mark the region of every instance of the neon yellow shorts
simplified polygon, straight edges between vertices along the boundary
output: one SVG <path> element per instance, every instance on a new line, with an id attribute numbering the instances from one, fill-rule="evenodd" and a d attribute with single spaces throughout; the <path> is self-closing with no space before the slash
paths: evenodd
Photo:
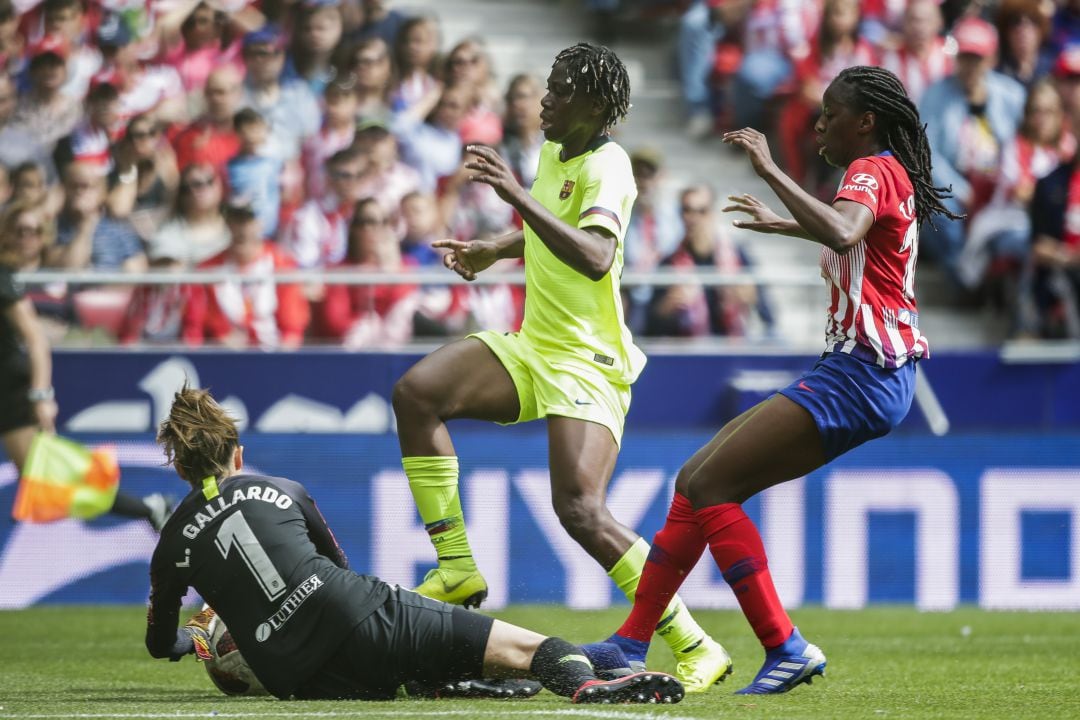
<path id="1" fill-rule="evenodd" d="M 621 439 L 631 398 L 631 386 L 612 383 L 597 369 L 579 357 L 539 352 L 517 333 L 500 333 L 492 331 L 484 331 L 468 336 L 478 338 L 489 347 L 509 373 L 517 391 L 521 412 L 515 423 L 525 422 L 553 415 L 584 420 L 602 425 L 609 429 L 618 445 Z"/>

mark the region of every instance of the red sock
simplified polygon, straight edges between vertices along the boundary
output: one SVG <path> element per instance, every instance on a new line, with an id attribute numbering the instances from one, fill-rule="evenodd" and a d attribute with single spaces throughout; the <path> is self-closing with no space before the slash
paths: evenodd
<path id="1" fill-rule="evenodd" d="M 744 614 L 764 647 L 771 650 L 785 642 L 791 634 L 793 626 L 777 595 L 767 564 L 766 554 L 758 530 L 739 504 L 725 503 L 697 510 L 695 514 L 715 560 L 725 579 L 735 594 Z"/>
<path id="2" fill-rule="evenodd" d="M 668 605 L 687 575 L 697 563 L 707 543 L 694 516 L 693 507 L 685 496 L 675 493 L 665 524 L 654 537 L 635 595 L 634 605 L 629 616 L 616 633 L 622 636 L 645 642 L 649 642 Z"/>

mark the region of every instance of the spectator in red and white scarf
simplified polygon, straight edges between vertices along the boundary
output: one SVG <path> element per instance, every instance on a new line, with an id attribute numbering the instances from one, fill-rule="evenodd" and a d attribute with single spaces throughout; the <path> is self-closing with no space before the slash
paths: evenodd
<path id="1" fill-rule="evenodd" d="M 938 0 L 910 0 L 904 14 L 901 34 L 902 44 L 897 48 L 883 50 L 881 65 L 898 76 L 912 101 L 917 104 L 926 88 L 952 72 L 953 58 L 946 50 L 945 40 L 941 35 L 943 20 Z"/>
<path id="2" fill-rule="evenodd" d="M 188 115 L 183 86 L 179 75 L 173 66 L 143 63 L 135 37 L 123 16 L 113 13 L 105 16 L 97 31 L 97 41 L 104 58 L 102 71 L 91 81 L 108 82 L 116 86 L 120 97 L 120 122 L 123 127 L 135 115 L 151 112 L 163 123 L 186 121 Z"/>
<path id="3" fill-rule="evenodd" d="M 229 279 L 213 285 L 192 286 L 183 321 L 183 338 L 189 344 L 200 345 L 207 341 L 233 347 L 293 348 L 301 345 L 310 317 L 310 309 L 301 285 L 273 282 L 275 272 L 293 270 L 296 264 L 274 244 L 265 240 L 260 222 L 250 201 L 238 197 L 230 200 L 226 207 L 226 218 L 231 235 L 231 244 L 227 250 L 201 265 L 201 269 L 223 271 L 229 274 Z"/>
<path id="4" fill-rule="evenodd" d="M 645 334 L 652 336 L 685 337 L 725 336 L 740 337 L 747 334 L 757 313 L 767 325 L 770 316 L 754 284 L 705 287 L 690 278 L 686 283 L 656 290 L 650 303 Z M 662 262 L 661 266 L 692 272 L 701 269 L 735 272 L 749 266 L 751 262 L 745 251 L 720 229 L 715 218 L 713 191 L 706 186 L 699 185 L 686 188 L 681 194 L 680 207 L 685 228 L 684 239 L 676 251 Z"/>
<path id="5" fill-rule="evenodd" d="M 322 194 L 313 196 L 294 214 L 281 239 L 281 246 L 288 251 L 302 268 L 324 268 L 341 262 L 345 255 L 349 223 L 356 202 L 362 197 L 361 184 L 366 163 L 364 153 L 356 147 L 347 147 L 333 154 L 324 164 L 328 187 Z"/>
<path id="6" fill-rule="evenodd" d="M 812 128 L 820 113 L 824 90 L 844 68 L 859 65 L 874 65 L 877 61 L 876 52 L 870 44 L 859 37 L 860 12 L 858 0 L 826 0 L 820 32 L 812 44 L 812 51 L 795 63 L 795 73 L 798 92 L 784 106 L 777 123 L 788 173 L 796 182 L 806 183 L 809 169 L 816 170 L 813 185 L 821 185 L 826 174 L 831 178 L 833 173 L 825 169 L 823 161 L 817 159 L 818 144 L 814 142 Z M 827 193 L 834 193 L 835 185 L 827 189 Z"/>
<path id="7" fill-rule="evenodd" d="M 316 332 L 319 337 L 339 342 L 350 348 L 393 347 L 409 342 L 413 333 L 413 319 L 419 303 L 419 288 L 413 285 L 395 284 L 391 285 L 328 285 L 322 302 L 316 308 Z M 391 273 L 410 272 L 416 265 L 411 258 L 402 256 L 398 239 L 391 226 L 391 219 L 376 200 L 368 198 L 357 202 L 349 229 L 348 250 L 343 262 L 338 267 L 344 269 L 361 269 Z"/>
<path id="8" fill-rule="evenodd" d="M 304 174 L 305 197 L 309 199 L 320 199 L 327 191 L 326 161 L 336 153 L 352 144 L 356 133 L 358 99 L 352 79 L 347 77 L 339 81 L 330 82 L 323 91 L 324 103 L 323 123 L 319 131 L 304 141 L 301 152 L 301 163 Z"/>

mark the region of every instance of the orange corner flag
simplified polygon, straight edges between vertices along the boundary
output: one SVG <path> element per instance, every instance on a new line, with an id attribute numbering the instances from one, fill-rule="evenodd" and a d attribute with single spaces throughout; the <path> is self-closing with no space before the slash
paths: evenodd
<path id="1" fill-rule="evenodd" d="M 33 440 L 20 481 L 11 515 L 16 521 L 37 522 L 50 522 L 66 518 L 91 519 L 108 511 L 113 505 L 118 488 L 120 472 L 113 448 L 107 446 L 92 450 L 77 442 L 51 434 L 38 433 Z"/>

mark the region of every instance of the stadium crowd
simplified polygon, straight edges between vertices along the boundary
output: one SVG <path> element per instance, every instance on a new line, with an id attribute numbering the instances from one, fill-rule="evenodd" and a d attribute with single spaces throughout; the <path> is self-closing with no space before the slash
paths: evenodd
<path id="1" fill-rule="evenodd" d="M 0 0 L 0 245 L 18 250 L 19 269 L 219 270 L 234 278 L 214 285 L 30 285 L 29 292 L 53 339 L 88 332 L 121 342 L 276 347 L 325 342 L 353 348 L 401 345 L 416 336 L 456 336 L 476 328 L 513 330 L 522 322 L 522 290 L 512 285 L 342 285 L 331 281 L 336 269 L 402 274 L 443 263 L 429 242 L 445 236 L 464 240 L 507 232 L 521 221 L 489 186 L 468 181 L 466 144 L 496 146 L 526 187 L 532 183 L 543 137 L 539 119 L 542 82 L 529 74 L 500 79 L 480 37 L 444 47 L 437 17 L 412 16 L 382 0 Z M 922 249 L 946 272 L 959 303 L 982 302 L 991 295 L 1011 312 L 1015 336 L 1080 337 L 1075 298 L 1080 282 L 1079 190 L 1071 166 L 1080 114 L 1080 0 L 957 1 L 953 0 L 652 0 L 649 10 L 681 15 L 677 51 L 690 135 L 704 136 L 745 124 L 768 130 L 788 172 L 824 197 L 831 197 L 836 178 L 817 156 L 812 128 L 824 88 L 844 66 L 878 63 L 898 73 L 928 121 L 936 183 L 953 188 L 953 207 L 967 218 L 923 226 Z M 627 269 L 648 272 L 658 267 L 739 271 L 751 260 L 717 222 L 718 202 L 707 185 L 685 186 L 672 201 L 658 190 L 665 163 L 652 148 L 630 148 L 639 193 L 625 245 Z M 712 287 L 688 284 L 625 290 L 626 317 L 637 334 L 685 337 L 768 333 L 773 317 L 764 292 L 753 285 Z M 326 269 L 325 282 L 300 285 L 267 281 L 275 270 Z M 617 12 L 618 2 L 588 2 L 597 13 Z"/>
<path id="2" fill-rule="evenodd" d="M 514 228 L 515 217 L 488 187 L 465 182 L 465 143 L 498 145 L 528 183 L 543 139 L 539 129 L 540 83 L 529 75 L 510 79 L 505 95 L 496 85 L 482 41 L 468 39 L 443 52 L 437 19 L 408 16 L 382 2 L 247 2 L 243 0 L 159 0 L 0 2 L 0 163 L 3 167 L 2 241 L 19 246 L 19 270 L 88 268 L 140 272 L 149 269 L 220 269 L 236 279 L 212 285 L 46 286 L 30 288 L 36 307 L 57 335 L 91 327 L 121 341 L 279 347 L 322 341 L 354 347 L 400 344 L 414 335 L 455 335 L 469 327 L 515 328 L 521 321 L 521 292 L 507 286 L 461 287 L 306 285 L 268 282 L 272 272 L 291 269 L 351 269 L 400 273 L 442 261 L 429 242 L 447 236 L 468 239 Z"/>
<path id="3" fill-rule="evenodd" d="M 1080 338 L 1075 299 L 1080 285 L 1080 244 L 1073 164 L 1080 124 L 1080 1 L 1058 0 L 705 0 L 693 3 L 682 16 L 678 46 L 683 95 L 688 112 L 687 133 L 700 136 L 747 125 L 768 131 L 788 173 L 823 199 L 832 199 L 839 176 L 818 157 L 813 130 L 825 88 L 846 66 L 879 64 L 897 74 L 918 106 L 930 140 L 935 185 L 952 188 L 949 209 L 965 218 L 924 223 L 919 241 L 923 257 L 938 264 L 950 289 L 950 301 L 962 306 L 992 302 L 1010 315 L 1011 333 L 1016 338 Z"/>

